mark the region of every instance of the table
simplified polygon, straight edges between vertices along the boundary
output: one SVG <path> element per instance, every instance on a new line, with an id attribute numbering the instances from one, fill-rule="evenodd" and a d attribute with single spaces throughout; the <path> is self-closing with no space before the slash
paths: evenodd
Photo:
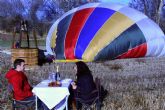
<path id="1" fill-rule="evenodd" d="M 49 80 L 44 80 L 34 87 L 32 91 L 44 104 L 45 102 L 45 106 L 46 104 L 48 108 L 51 109 L 57 105 L 58 104 L 66 97 L 68 98 L 69 94 L 70 96 L 69 90 L 69 88 L 68 90 L 70 84 L 72 80 L 70 79 L 65 79 L 61 81 L 62 85 L 61 87 L 50 87 L 49 88 L 48 83 L 52 82 Z M 37 110 L 37 106 L 36 104 L 36 108 Z M 36 102 L 37 100 L 37 99 L 36 97 Z M 67 104 L 66 107 L 67 109 Z"/>

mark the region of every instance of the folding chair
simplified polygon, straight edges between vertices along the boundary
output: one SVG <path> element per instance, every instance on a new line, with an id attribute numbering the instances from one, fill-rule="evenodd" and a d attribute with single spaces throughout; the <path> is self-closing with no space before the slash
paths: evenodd
<path id="1" fill-rule="evenodd" d="M 31 100 L 23 101 L 17 100 L 13 98 L 13 88 L 11 84 L 8 84 L 8 90 L 10 97 L 11 95 L 12 101 L 12 109 L 15 110 L 20 110 L 18 109 L 25 110 L 34 110 L 35 104 L 35 100 Z"/>

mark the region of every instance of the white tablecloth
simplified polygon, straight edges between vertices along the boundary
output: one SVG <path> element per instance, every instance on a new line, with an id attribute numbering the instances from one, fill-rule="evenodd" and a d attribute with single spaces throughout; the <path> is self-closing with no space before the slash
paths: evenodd
<path id="1" fill-rule="evenodd" d="M 48 87 L 48 83 L 50 82 L 49 80 L 45 80 L 43 81 L 33 88 L 32 92 L 43 102 L 46 104 L 49 109 L 52 109 L 54 107 L 62 100 L 67 96 L 70 95 L 68 88 L 72 80 L 70 79 L 66 79 L 61 81 L 62 82 L 62 86 L 60 87 Z"/>

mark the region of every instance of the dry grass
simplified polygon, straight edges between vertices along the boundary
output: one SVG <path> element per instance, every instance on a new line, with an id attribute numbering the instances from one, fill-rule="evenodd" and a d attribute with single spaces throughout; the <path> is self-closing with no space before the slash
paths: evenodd
<path id="1" fill-rule="evenodd" d="M 117 60 L 109 61 L 101 63 L 102 62 L 96 63 L 88 63 L 89 66 L 92 72 L 94 77 L 100 77 L 101 79 L 101 83 L 106 90 L 108 90 L 108 94 L 104 100 L 103 103 L 102 110 L 164 110 L 165 91 L 165 58 L 142 58 L 140 59 L 133 59 Z M 31 84 L 34 85 L 38 84 L 41 80 L 45 79 L 48 77 L 48 73 L 56 70 L 55 66 L 58 65 L 60 66 L 60 71 L 62 79 L 63 78 L 70 78 L 74 79 L 73 63 L 58 63 L 54 64 L 45 64 L 44 66 L 36 68 L 36 69 L 26 71 L 26 72 Z M 10 66 L 10 60 L 8 60 L 8 57 L 4 56 L 0 56 L 0 58 L 5 57 L 1 59 L 6 63 L 0 63 L 2 65 L 0 69 L 1 76 L 0 83 L 0 89 L 2 94 L 0 98 L 0 101 L 6 101 L 5 104 L 0 103 L 0 107 L 4 109 L 4 110 L 10 107 L 10 103 L 7 96 L 5 87 L 6 85 L 6 80 L 4 80 L 4 75 Z"/>

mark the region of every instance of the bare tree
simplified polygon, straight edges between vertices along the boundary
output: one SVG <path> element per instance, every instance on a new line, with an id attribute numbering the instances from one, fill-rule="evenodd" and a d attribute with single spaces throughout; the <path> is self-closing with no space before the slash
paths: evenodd
<path id="1" fill-rule="evenodd" d="M 42 18 L 47 20 L 50 21 L 54 19 L 56 19 L 60 17 L 64 12 L 63 9 L 60 8 L 60 1 L 54 0 L 45 0 L 43 5 L 40 9 L 40 11 L 42 11 L 44 13 Z"/>
<path id="2" fill-rule="evenodd" d="M 0 25 L 3 30 L 9 31 L 9 32 L 13 30 L 13 27 L 19 22 L 17 21 L 23 17 L 23 14 L 25 10 L 25 8 L 21 0 L 0 0 L 0 7 L 1 5 L 0 10 L 0 17 L 1 15 L 3 19 L 1 19 L 1 23 L 2 21 L 1 25 Z"/>
<path id="3" fill-rule="evenodd" d="M 24 6 L 21 1 L 22 0 L 1 0 L 0 3 L 1 7 L 0 8 L 0 15 L 6 17 L 15 17 L 19 15 L 23 15 L 22 14 L 25 10 Z"/>
<path id="4" fill-rule="evenodd" d="M 165 21 L 165 0 L 161 0 L 160 9 L 159 7 L 160 19 L 164 21 Z"/>
<path id="5" fill-rule="evenodd" d="M 160 7 L 161 3 L 161 0 L 132 0 L 130 4 L 130 6 L 142 12 L 150 18 L 154 20 L 154 21 L 158 23 L 159 21 L 159 16 L 160 12 L 159 14 L 160 9 L 161 5 Z"/>
<path id="6" fill-rule="evenodd" d="M 1 5 L 0 10 L 0 16 L 6 17 L 10 15 L 9 9 L 10 11 L 10 6 L 8 2 L 10 1 L 5 1 L 1 0 L 0 3 L 0 7 Z"/>
<path id="7" fill-rule="evenodd" d="M 32 0 L 28 1 L 30 2 L 28 14 L 29 14 L 30 21 L 31 21 L 33 26 L 36 26 L 37 22 L 38 22 L 38 18 L 37 13 L 39 9 L 42 5 L 44 1 L 45 0 Z"/>
<path id="8" fill-rule="evenodd" d="M 21 0 L 10 0 L 10 2 L 12 5 L 11 9 L 13 10 L 9 10 L 14 14 L 14 16 L 21 15 L 24 13 L 25 9 L 23 4 Z M 12 12 L 12 11 L 13 11 L 14 12 Z"/>
<path id="9" fill-rule="evenodd" d="M 153 20 L 161 27 L 164 32 L 165 32 L 165 21 L 164 23 L 165 19 L 165 0 L 132 0 L 130 4 L 130 6 L 142 12 L 147 15 L 147 16 Z"/>
<path id="10" fill-rule="evenodd" d="M 159 3 L 159 7 L 157 11 L 159 11 L 156 13 L 158 13 L 156 17 L 157 17 L 156 20 L 158 21 L 156 21 L 160 26 L 161 17 L 163 9 L 164 4 L 164 0 L 161 0 L 160 5 Z M 163 16 L 162 15 L 162 17 L 163 17 Z"/>
<path id="11" fill-rule="evenodd" d="M 42 8 L 42 9 L 45 13 L 45 15 L 46 19 L 52 21 L 50 20 L 55 20 L 61 16 L 61 15 L 70 10 L 81 5 L 91 2 L 98 2 L 98 0 L 45 0 L 44 4 Z"/>
<path id="12" fill-rule="evenodd" d="M 20 21 L 21 19 L 25 19 L 29 21 L 29 26 L 32 27 L 37 27 L 37 25 L 41 25 L 39 26 L 46 25 L 41 23 L 47 22 L 45 23 L 48 24 L 53 21 L 57 19 L 61 16 L 66 12 L 74 8 L 87 3 L 92 2 L 96 2 L 99 0 L 0 0 L 0 14 L 2 21 L 6 20 L 8 22 L 15 22 L 13 23 Z M 4 22 L 5 23 L 0 23 L 0 24 L 8 26 L 8 23 Z M 10 18 L 10 21 L 9 19 L 7 20 L 3 18 L 5 18 Z M 41 31 L 42 33 L 42 30 Z"/>

